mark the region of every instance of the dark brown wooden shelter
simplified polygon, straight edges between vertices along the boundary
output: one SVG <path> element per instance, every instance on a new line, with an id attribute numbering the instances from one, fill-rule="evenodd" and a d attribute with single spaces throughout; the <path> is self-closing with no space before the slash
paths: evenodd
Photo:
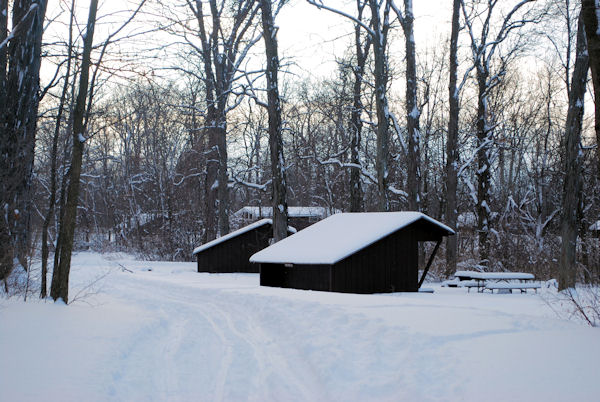
<path id="1" fill-rule="evenodd" d="M 259 251 L 265 248 L 269 245 L 269 239 L 273 237 L 272 230 L 272 219 L 263 219 L 259 221 L 200 246 L 196 248 L 193 252 L 197 259 L 198 272 L 222 273 L 245 272 L 259 273 L 258 266 L 249 262 L 250 256 Z M 290 234 L 293 232 L 290 227 Z"/>
<path id="2" fill-rule="evenodd" d="M 437 250 L 444 236 L 453 235 L 454 231 L 441 223 L 419 212 L 385 212 L 381 213 L 352 213 L 336 214 L 305 229 L 292 236 L 273 245 L 252 256 L 250 261 L 260 266 L 260 284 L 266 286 L 352 293 L 380 293 L 404 291 L 417 291 L 422 283 Z M 433 241 L 436 245 L 419 281 L 418 275 L 418 242 Z"/>

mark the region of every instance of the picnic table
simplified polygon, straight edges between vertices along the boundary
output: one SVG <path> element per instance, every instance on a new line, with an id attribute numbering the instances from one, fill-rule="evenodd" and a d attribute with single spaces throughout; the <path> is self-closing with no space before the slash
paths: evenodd
<path id="1" fill-rule="evenodd" d="M 537 294 L 537 289 L 542 287 L 539 282 L 534 282 L 535 278 L 533 274 L 520 272 L 489 272 L 467 271 L 456 271 L 455 276 L 457 285 L 461 287 L 466 287 L 469 292 L 471 287 L 476 287 L 479 293 L 490 290 L 493 294 L 494 290 L 501 291 L 509 291 L 511 294 L 513 290 L 519 290 L 523 293 L 526 293 L 528 289 L 534 289 Z"/>

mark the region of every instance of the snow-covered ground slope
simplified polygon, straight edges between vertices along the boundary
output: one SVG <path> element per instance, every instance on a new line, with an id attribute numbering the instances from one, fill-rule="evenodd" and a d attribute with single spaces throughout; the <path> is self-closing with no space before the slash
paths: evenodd
<path id="1" fill-rule="evenodd" d="M 129 256 L 80 253 L 73 259 L 71 298 L 97 278 L 70 306 L 0 299 L 0 401 L 329 401 L 480 401 L 600 401 L 600 330 L 557 319 L 538 294 L 495 295 L 435 287 L 435 294 L 351 295 L 259 287 L 257 274 L 198 274 L 194 263 L 164 263 L 135 261 Z"/>

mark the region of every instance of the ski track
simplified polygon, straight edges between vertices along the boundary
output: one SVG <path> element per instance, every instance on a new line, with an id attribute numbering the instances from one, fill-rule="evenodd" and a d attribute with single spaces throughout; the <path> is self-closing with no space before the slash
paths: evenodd
<path id="1" fill-rule="evenodd" d="M 147 352 L 156 357 L 156 352 L 148 349 L 157 343 L 156 335 L 165 346 L 159 355 L 160 364 L 151 365 L 159 371 L 152 374 L 156 381 L 149 385 L 149 389 L 156 388 L 147 397 L 158 400 L 171 400 L 172 395 L 188 395 L 200 400 L 223 401 L 240 399 L 253 400 L 319 401 L 325 399 L 326 391 L 313 369 L 305 362 L 300 352 L 291 348 L 282 349 L 279 344 L 262 325 L 251 306 L 237 304 L 221 292 L 210 289 L 189 288 L 167 283 L 157 286 L 156 280 L 147 280 L 138 276 L 127 279 L 127 275 L 120 275 L 121 284 L 116 286 L 127 300 L 157 313 L 159 323 L 144 329 L 145 335 L 131 345 L 130 356 L 144 356 Z M 195 356 L 206 355 L 207 349 L 211 352 L 219 351 L 218 367 L 211 367 L 207 372 L 201 368 L 202 362 L 198 360 L 195 367 L 189 361 Z M 179 381 L 189 373 L 190 369 L 205 375 L 205 378 L 196 378 L 196 384 L 203 384 L 202 389 L 181 389 L 190 386 L 189 382 Z M 239 384 L 233 388 L 227 386 L 240 381 L 248 381 L 245 395 L 230 395 L 230 390 L 240 389 Z M 123 378 L 124 384 L 115 387 L 126 387 L 127 378 Z M 208 338 L 213 338 L 213 343 L 203 343 Z M 280 318 L 281 314 L 270 311 Z M 188 362 L 181 360 L 187 356 Z M 123 377 L 116 374 L 115 379 Z"/>

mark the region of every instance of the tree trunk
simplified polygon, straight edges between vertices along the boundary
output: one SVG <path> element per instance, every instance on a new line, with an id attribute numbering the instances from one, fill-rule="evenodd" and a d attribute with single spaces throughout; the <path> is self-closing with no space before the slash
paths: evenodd
<path id="1" fill-rule="evenodd" d="M 53 267 L 57 267 L 59 265 L 60 257 L 60 252 L 63 243 L 60 234 L 60 225 L 64 219 L 64 214 L 65 210 L 68 173 L 63 173 L 61 180 L 60 193 L 59 201 L 58 206 L 58 226 L 56 243 L 53 261 Z M 67 149 L 64 150 L 63 160 L 66 161 L 67 159 Z M 67 132 L 71 132 L 72 127 L 70 118 L 69 128 L 68 126 Z"/>
<path id="2" fill-rule="evenodd" d="M 446 181 L 447 199 L 445 220 L 449 226 L 456 229 L 457 225 L 457 186 L 458 180 L 457 173 L 457 167 L 459 158 L 458 147 L 459 110 L 459 96 L 457 84 L 458 79 L 457 77 L 458 63 L 457 59 L 458 37 L 460 27 L 459 20 L 460 0 L 453 0 L 452 25 L 450 47 L 450 60 L 449 67 L 450 71 L 449 84 L 449 113 L 448 134 L 446 148 L 446 154 L 447 158 L 446 167 Z M 450 276 L 457 269 L 457 235 L 447 237 L 446 250 L 446 276 Z"/>
<path id="3" fill-rule="evenodd" d="M 217 113 L 213 107 L 209 106 L 207 115 L 205 121 L 205 126 L 204 130 L 206 134 L 206 140 L 208 143 L 206 154 L 206 173 L 204 185 L 204 193 L 205 209 L 203 243 L 210 241 L 215 239 L 217 234 L 218 220 L 217 212 L 218 184 L 219 162 L 218 147 L 217 143 L 219 134 L 216 127 Z"/>
<path id="4" fill-rule="evenodd" d="M 0 246 L 5 248 L 4 255 L 10 248 L 23 267 L 27 267 L 27 260 L 29 237 L 29 225 L 31 205 L 31 181 L 34 158 L 34 152 L 39 96 L 39 75 L 41 60 L 41 44 L 46 6 L 46 0 L 15 0 L 12 6 L 12 39 L 0 49 L 0 134 L 0 204 L 5 212 L 4 219 L 12 245 L 3 242 Z M 8 15 L 6 0 L 0 0 L 0 32 L 0 38 L 7 38 L 6 29 Z"/>
<path id="5" fill-rule="evenodd" d="M 13 265 L 13 252 L 11 239 L 7 219 L 4 214 L 0 214 L 0 280 L 5 280 L 7 276 L 11 273 Z M 7 45 L 0 48 L 0 131 L 0 135 L 5 135 L 4 131 L 4 120 L 5 108 L 8 104 L 5 91 L 6 86 L 7 60 Z M 0 44 L 7 38 L 8 8 L 8 0 L 0 0 Z M 6 167 L 6 161 L 2 157 L 0 161 L 2 169 L 0 172 L 0 178 L 2 185 L 1 190 L 5 190 L 5 181 L 9 178 L 4 176 L 4 170 Z M 2 195 L 0 195 L 0 210 L 2 210 L 6 201 Z M 2 141 L 0 144 L 4 149 L 4 144 Z M 7 286 L 5 281 L 4 285 Z"/>
<path id="6" fill-rule="evenodd" d="M 87 95 L 88 91 L 90 62 L 98 0 L 91 0 L 87 25 L 85 34 L 78 93 L 73 118 L 72 152 L 66 203 L 63 218 L 60 225 L 60 231 L 61 245 L 58 265 L 54 269 L 51 288 L 51 296 L 55 301 L 61 299 L 68 304 L 68 293 L 70 268 L 77 214 L 81 171 L 86 128 L 84 124 Z"/>
<path id="7" fill-rule="evenodd" d="M 411 211 L 421 211 L 421 205 L 420 138 L 419 118 L 420 120 L 420 111 L 417 105 L 416 53 L 413 27 L 414 19 L 412 5 L 412 0 L 404 0 L 404 17 L 402 20 L 402 27 L 405 39 L 406 59 L 406 113 L 408 136 L 408 159 L 407 180 L 408 206 Z"/>
<path id="8" fill-rule="evenodd" d="M 267 78 L 268 111 L 269 131 L 269 142 L 271 159 L 272 181 L 273 230 L 274 242 L 287 238 L 287 222 L 288 218 L 287 191 L 281 124 L 281 108 L 278 87 L 278 75 L 279 63 L 277 46 L 276 31 L 271 6 L 271 0 L 261 0 L 263 34 L 267 64 L 266 74 Z"/>
<path id="9" fill-rule="evenodd" d="M 478 243 L 480 264 L 487 267 L 489 263 L 490 245 L 490 212 L 491 188 L 490 159 L 491 143 L 491 131 L 487 123 L 488 113 L 487 86 L 489 74 L 484 66 L 480 64 L 477 69 L 478 93 L 478 103 L 476 128 L 477 134 L 477 154 L 478 168 L 476 176 L 478 180 L 477 195 L 478 232 L 479 238 Z"/>
<path id="10" fill-rule="evenodd" d="M 387 194 L 388 180 L 388 163 L 389 153 L 387 96 L 386 98 L 387 80 L 386 42 L 385 36 L 381 28 L 381 23 L 379 13 L 379 2 L 376 0 L 369 0 L 371 11 L 371 27 L 374 32 L 373 43 L 373 47 L 375 63 L 375 99 L 377 120 L 376 141 L 376 171 L 378 190 L 378 194 L 377 211 L 389 211 L 389 202 Z"/>
<path id="11" fill-rule="evenodd" d="M 595 129 L 597 145 L 596 151 L 597 153 L 597 160 L 598 174 L 600 178 L 600 20 L 600 2 L 597 0 L 582 0 L 581 12 L 585 28 L 589 58 L 589 65 L 591 72 L 592 80 L 594 91 L 595 115 Z"/>
<path id="12" fill-rule="evenodd" d="M 361 183 L 361 171 L 359 167 L 360 161 L 359 151 L 361 142 L 362 126 L 360 115 L 362 107 L 362 103 L 360 99 L 361 95 L 361 83 L 357 73 L 355 79 L 353 93 L 353 107 L 351 115 L 350 128 L 351 132 L 350 159 L 351 163 L 356 166 L 352 167 L 350 173 L 350 212 L 361 212 L 364 210 L 363 201 L 363 195 Z"/>
<path id="13" fill-rule="evenodd" d="M 350 160 L 352 164 L 357 166 L 351 168 L 350 175 L 350 212 L 361 212 L 364 210 L 363 199 L 364 198 L 361 183 L 360 158 L 359 151 L 361 143 L 362 127 L 361 113 L 363 109 L 362 98 L 361 99 L 362 91 L 363 78 L 365 71 L 365 65 L 370 45 L 370 41 L 368 38 L 364 50 L 361 41 L 361 32 L 362 28 L 359 24 L 355 24 L 355 43 L 357 62 L 353 69 L 354 76 L 353 91 L 353 105 L 350 120 L 351 143 L 350 146 Z M 357 0 L 358 20 L 362 19 L 362 13 L 364 8 L 364 4 Z"/>
<path id="14" fill-rule="evenodd" d="M 584 106 L 584 99 L 589 61 L 584 30 L 584 22 L 581 15 L 578 22 L 578 27 L 576 51 L 576 57 L 569 96 L 569 106 L 565 130 L 565 158 L 561 223 L 561 236 L 562 240 L 558 274 L 559 290 L 575 287 L 576 277 L 576 251 L 577 229 L 577 213 L 582 187 L 582 174 L 583 152 L 581 146 L 581 135 Z"/>
<path id="15" fill-rule="evenodd" d="M 219 114 L 220 120 L 216 131 L 217 135 L 218 165 L 218 184 L 217 188 L 218 200 L 218 218 L 219 236 L 223 236 L 229 233 L 230 229 L 229 220 L 229 200 L 228 179 L 228 175 L 227 171 L 228 167 L 228 159 L 226 135 L 227 131 L 225 112 Z"/>
<path id="16" fill-rule="evenodd" d="M 69 27 L 69 36 L 67 62 L 63 87 L 58 107 L 52 145 L 51 158 L 50 196 L 48 203 L 48 210 L 45 217 L 42 229 L 41 268 L 41 283 L 40 298 L 47 298 L 47 279 L 49 250 L 48 243 L 48 229 L 54 213 L 56 200 L 57 181 L 56 174 L 57 168 L 58 140 L 60 136 L 60 129 L 62 121 L 62 117 L 66 100 L 70 79 L 72 48 L 72 30 L 74 15 L 71 11 Z M 71 10 L 74 10 L 74 0 L 71 2 Z"/>

